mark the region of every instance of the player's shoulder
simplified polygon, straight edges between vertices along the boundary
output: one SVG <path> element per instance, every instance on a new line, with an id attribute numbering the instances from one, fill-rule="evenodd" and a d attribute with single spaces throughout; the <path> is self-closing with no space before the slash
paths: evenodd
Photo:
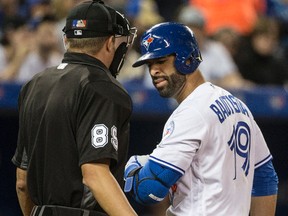
<path id="1" fill-rule="evenodd" d="M 199 86 L 181 103 L 177 109 L 182 112 L 186 112 L 189 116 L 195 116 L 199 115 L 205 119 L 209 120 L 215 113 L 220 114 L 225 116 L 234 113 L 238 113 L 240 112 L 247 113 L 248 117 L 251 113 L 249 109 L 244 102 L 243 102 L 228 91 L 209 82 L 205 82 L 205 83 Z"/>
<path id="2" fill-rule="evenodd" d="M 219 91 L 219 88 L 211 83 L 209 82 L 205 82 L 199 86 L 192 92 L 187 97 L 180 105 L 183 109 L 191 107 L 192 108 L 202 110 L 202 111 L 206 109 L 211 101 L 214 101 L 214 98 L 216 98 Z"/>

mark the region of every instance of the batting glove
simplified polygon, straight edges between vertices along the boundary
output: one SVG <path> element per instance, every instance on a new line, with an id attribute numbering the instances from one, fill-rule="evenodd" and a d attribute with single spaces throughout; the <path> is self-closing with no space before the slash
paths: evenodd
<path id="1" fill-rule="evenodd" d="M 136 173 L 138 173 L 141 168 L 145 165 L 149 158 L 149 155 L 134 155 L 133 157 L 132 155 L 126 164 L 124 174 L 125 185 L 124 188 L 124 192 L 129 192 L 132 190 L 133 186 L 134 178 Z"/>

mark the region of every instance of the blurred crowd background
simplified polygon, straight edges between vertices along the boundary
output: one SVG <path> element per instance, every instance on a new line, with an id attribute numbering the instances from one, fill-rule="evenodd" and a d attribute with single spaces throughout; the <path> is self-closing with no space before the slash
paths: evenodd
<path id="1" fill-rule="evenodd" d="M 251 88 L 258 85 L 274 85 L 287 87 L 288 79 L 288 0 L 190 0 L 104 0 L 105 3 L 115 8 L 126 15 L 132 25 L 138 27 L 138 36 L 134 45 L 128 53 L 125 64 L 118 78 L 123 84 L 134 83 L 140 83 L 149 88 L 152 84 L 146 67 L 132 68 L 132 64 L 140 55 L 139 41 L 143 32 L 153 25 L 164 21 L 176 21 L 188 25 L 194 32 L 199 44 L 203 59 L 200 68 L 206 80 L 227 88 Z M 0 81 L 9 82 L 25 83 L 35 74 L 50 66 L 59 64 L 65 51 L 62 41 L 63 34 L 62 29 L 68 12 L 74 5 L 84 1 L 80 0 L 0 0 Z"/>
<path id="2" fill-rule="evenodd" d="M 168 21 L 177 21 L 185 24 L 192 29 L 198 42 L 203 61 L 199 66 L 206 80 L 226 88 L 234 90 L 247 90 L 254 92 L 265 89 L 281 89 L 281 94 L 272 100 L 272 104 L 282 107 L 287 104 L 288 80 L 288 0 L 102 0 L 107 4 L 124 13 L 132 25 L 138 27 L 138 36 L 134 44 L 128 52 L 125 63 L 118 77 L 120 82 L 127 86 L 135 86 L 140 89 L 146 90 L 153 87 L 146 66 L 135 68 L 131 66 L 140 55 L 140 39 L 145 30 L 158 23 Z M 68 11 L 83 0 L 0 0 L 0 84 L 19 86 L 31 79 L 34 75 L 48 67 L 57 65 L 61 62 L 65 50 L 63 44 L 63 29 Z M 11 158 L 14 153 L 17 141 L 18 117 L 15 112 L 4 110 L 0 115 L 0 177 L 0 216 L 17 216 L 21 214 L 17 201 L 15 189 L 15 169 L 11 162 Z M 288 211 L 287 140 L 288 130 L 288 123 L 287 118 L 281 116 L 275 119 L 270 116 L 271 112 L 263 119 L 257 119 L 263 132 L 274 157 L 274 163 L 280 178 L 277 216 L 287 215 Z M 145 113 L 144 117 L 133 118 L 131 125 L 131 152 L 135 154 L 146 154 L 152 151 L 153 147 L 161 137 L 161 131 L 166 119 L 157 114 L 152 117 Z M 142 101 L 149 96 L 136 93 L 133 98 Z M 0 98 L 9 94 L 0 87 Z M 264 109 L 261 104 L 252 104 L 259 110 Z M 163 106 L 158 109 L 163 113 Z M 254 101 L 259 102 L 261 98 Z M 284 90 L 285 95 L 281 95 Z"/>

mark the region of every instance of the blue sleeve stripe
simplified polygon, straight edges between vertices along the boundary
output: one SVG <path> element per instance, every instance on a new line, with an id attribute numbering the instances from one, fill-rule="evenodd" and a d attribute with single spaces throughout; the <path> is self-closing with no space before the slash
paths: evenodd
<path id="1" fill-rule="evenodd" d="M 255 169 L 261 166 L 267 162 L 272 159 L 272 155 L 270 153 L 268 156 L 259 162 L 255 164 L 255 168 L 254 166 Z"/>
<path id="2" fill-rule="evenodd" d="M 178 172 L 182 175 L 184 175 L 185 171 L 179 167 L 176 166 L 172 164 L 162 160 L 150 155 L 149 159 L 157 163 L 167 167 L 174 170 Z"/>

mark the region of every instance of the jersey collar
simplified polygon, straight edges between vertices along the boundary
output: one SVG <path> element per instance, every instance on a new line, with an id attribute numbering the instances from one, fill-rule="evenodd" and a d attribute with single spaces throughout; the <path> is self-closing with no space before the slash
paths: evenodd
<path id="1" fill-rule="evenodd" d="M 64 55 L 64 60 L 63 58 L 62 63 L 67 63 L 87 65 L 95 66 L 99 66 L 103 68 L 107 68 L 108 71 L 108 69 L 101 61 L 91 56 L 84 53 L 68 52 L 67 51 Z"/>

